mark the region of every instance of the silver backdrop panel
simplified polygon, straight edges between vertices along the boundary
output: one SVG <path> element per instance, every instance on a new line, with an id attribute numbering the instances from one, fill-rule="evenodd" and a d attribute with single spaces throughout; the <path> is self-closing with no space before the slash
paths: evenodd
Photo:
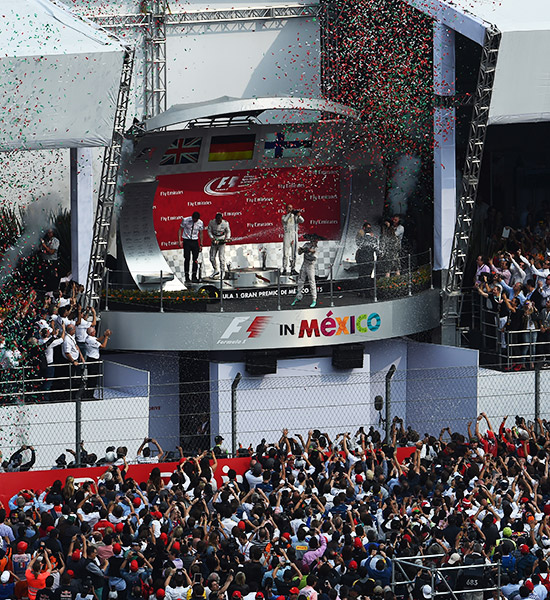
<path id="1" fill-rule="evenodd" d="M 347 306 L 297 309 L 268 312 L 233 313 L 229 312 L 175 313 L 143 313 L 108 311 L 102 315 L 103 325 L 114 331 L 110 341 L 110 350 L 177 351 L 210 351 L 294 348 L 362 342 L 401 337 L 438 327 L 440 316 L 440 299 L 438 290 L 428 290 L 417 295 L 392 301 Z M 283 304 L 287 309 L 295 296 L 284 295 Z"/>

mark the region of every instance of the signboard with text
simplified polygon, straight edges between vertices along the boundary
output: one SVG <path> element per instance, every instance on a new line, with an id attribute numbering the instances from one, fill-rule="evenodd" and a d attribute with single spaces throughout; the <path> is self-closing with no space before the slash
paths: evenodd
<path id="1" fill-rule="evenodd" d="M 217 212 L 221 212 L 230 225 L 233 243 L 241 244 L 279 242 L 283 236 L 281 221 L 287 202 L 303 211 L 304 223 L 300 227 L 300 234 L 315 232 L 327 239 L 340 239 L 340 167 L 295 168 L 260 169 L 186 173 L 173 175 L 159 176 L 153 207 L 153 220 L 156 236 L 161 250 L 172 250 L 178 248 L 178 232 L 182 218 L 198 211 L 206 227 Z M 208 235 L 203 240 L 208 244 Z"/>

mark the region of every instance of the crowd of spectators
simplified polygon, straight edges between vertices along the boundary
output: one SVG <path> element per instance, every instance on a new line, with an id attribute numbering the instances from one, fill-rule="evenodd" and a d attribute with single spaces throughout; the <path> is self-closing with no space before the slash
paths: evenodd
<path id="1" fill-rule="evenodd" d="M 105 347 L 111 333 L 108 329 L 102 336 L 98 336 L 96 330 L 97 319 L 94 309 L 82 310 L 81 302 L 84 287 L 71 280 L 60 282 L 60 287 L 52 292 L 38 293 L 30 286 L 19 287 L 9 286 L 3 292 L 3 300 L 0 315 L 0 390 L 4 403 L 17 401 L 23 398 L 27 401 L 38 401 L 44 399 L 66 399 L 70 386 L 84 397 L 93 397 L 94 391 L 100 384 L 100 371 L 99 366 L 100 350 Z"/>
<path id="2" fill-rule="evenodd" d="M 496 432 L 485 414 L 481 414 L 468 437 L 443 428 L 438 438 L 405 429 L 401 420 L 394 418 L 391 440 L 384 440 L 376 429 L 340 434 L 332 441 L 328 434 L 310 430 L 307 440 L 284 431 L 274 443 L 263 441 L 250 453 L 248 468 L 241 477 L 234 469 L 218 473 L 216 457 L 224 454 L 221 437 L 211 451 L 174 462 L 171 475 L 163 479 L 158 466 L 142 482 L 129 478 L 126 459 L 113 452 L 97 485 L 87 482 L 78 487 L 72 477 L 61 477 L 45 490 L 22 489 L 0 511 L 0 599 L 25 598 L 32 600 L 128 600 L 339 600 L 408 598 L 426 600 L 437 594 L 446 599 L 482 600 L 486 598 L 545 600 L 550 586 L 548 557 L 550 545 L 550 488 L 548 456 L 550 426 L 542 420 L 533 425 L 518 417 L 511 425 L 506 417 Z M 410 445 L 412 454 L 400 462 L 395 449 Z"/>
<path id="3" fill-rule="evenodd" d="M 550 362 L 550 226 L 547 220 L 541 220 L 533 226 L 515 230 L 509 227 L 503 228 L 499 248 L 491 257 L 477 256 L 474 287 L 484 299 L 481 307 L 494 313 L 495 334 L 490 336 L 496 341 L 498 350 L 512 357 L 509 368 L 519 370 L 526 368 L 534 368 L 537 361 L 546 367 Z"/>

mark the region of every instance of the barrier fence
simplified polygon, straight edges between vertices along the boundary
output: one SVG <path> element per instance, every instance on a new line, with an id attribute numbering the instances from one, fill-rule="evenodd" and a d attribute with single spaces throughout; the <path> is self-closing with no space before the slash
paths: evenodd
<path id="1" fill-rule="evenodd" d="M 543 331 L 538 328 L 532 329 L 519 329 L 511 330 L 508 320 L 500 317 L 495 311 L 489 309 L 486 304 L 485 299 L 474 292 L 472 299 L 472 328 L 481 331 L 482 350 L 495 356 L 495 362 L 501 368 L 507 370 L 526 370 L 547 367 L 550 363 L 550 331 Z"/>
<path id="2" fill-rule="evenodd" d="M 485 412 L 496 432 L 506 416 L 505 427 L 514 427 L 516 415 L 525 418 L 527 427 L 548 427 L 546 420 L 550 420 L 550 371 L 504 372 L 472 366 L 396 370 L 387 387 L 387 369 L 374 373 L 365 371 L 307 375 L 295 372 L 285 376 L 248 377 L 245 371 L 236 387 L 234 379 L 191 381 L 168 380 L 150 384 L 145 372 L 131 371 L 124 386 L 111 384 L 92 400 L 76 396 L 56 401 L 23 401 L 20 394 L 16 403 L 3 401 L 0 407 L 0 445 L 4 461 L 24 445 L 35 447 L 36 460 L 33 468 L 50 468 L 78 462 L 78 454 L 83 450 L 81 462 L 94 462 L 104 456 L 109 446 L 126 447 L 129 462 L 135 461 L 138 449 L 145 439 L 154 438 L 170 459 L 179 457 L 179 448 L 185 454 L 193 454 L 212 447 L 215 435 L 222 435 L 225 450 L 238 455 L 251 446 L 254 450 L 263 438 L 269 443 L 277 443 L 286 427 L 292 436 L 307 438 L 309 430 L 318 430 L 333 441 L 342 433 L 350 432 L 352 439 L 360 428 L 384 439 L 387 426 L 395 425 L 410 445 L 427 433 L 438 437 L 444 427 L 467 435 L 468 429 L 474 434 L 478 414 Z M 30 450 L 25 450 L 24 462 L 30 461 Z M 483 433 L 488 424 L 483 420 L 479 424 Z M 156 455 L 157 447 L 147 443 Z M 105 370 L 113 367 L 107 360 Z"/>
<path id="3" fill-rule="evenodd" d="M 138 290 L 135 282 L 121 282 L 123 271 L 107 270 L 103 298 L 103 310 L 151 310 L 160 312 L 171 311 L 205 310 L 205 301 L 213 305 L 212 310 L 224 311 L 224 305 L 236 298 L 255 298 L 245 292 L 251 290 L 261 292 L 261 299 L 272 303 L 279 310 L 290 307 L 288 299 L 296 294 L 299 278 L 298 274 L 286 275 L 278 268 L 267 268 L 273 275 L 273 280 L 266 280 L 260 275 L 254 288 L 240 288 L 232 282 L 232 270 L 226 269 L 224 278 L 221 272 L 214 278 L 203 277 L 199 283 L 189 284 L 188 290 L 176 292 L 165 289 L 167 283 L 173 281 L 175 275 L 163 271 L 151 272 L 142 272 L 137 276 L 142 288 Z M 372 259 L 363 263 L 350 260 L 331 263 L 325 273 L 315 275 L 319 296 L 324 298 L 331 306 L 358 303 L 358 297 L 375 302 L 406 297 L 433 288 L 432 267 L 432 249 L 422 253 L 400 255 L 390 259 Z M 239 310 L 239 302 L 231 302 L 231 310 Z M 242 310 L 250 310 L 250 304 L 241 304 Z M 310 293 L 309 284 L 306 280 L 305 293 Z M 337 277 L 338 272 L 345 274 Z"/>

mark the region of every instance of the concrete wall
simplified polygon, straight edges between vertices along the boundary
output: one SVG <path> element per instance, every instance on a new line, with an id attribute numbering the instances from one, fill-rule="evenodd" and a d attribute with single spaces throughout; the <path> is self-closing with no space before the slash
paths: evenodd
<path id="1" fill-rule="evenodd" d="M 239 371 L 243 376 L 237 391 L 237 441 L 247 446 L 250 442 L 255 447 L 264 435 L 269 442 L 279 438 L 283 428 L 288 428 L 291 434 L 301 433 L 306 439 L 308 430 L 313 427 L 328 432 L 332 439 L 339 433 L 349 431 L 354 435 L 359 426 L 377 421 L 377 415 L 370 400 L 370 362 L 367 354 L 362 369 L 352 369 L 348 371 L 334 370 L 330 358 L 309 358 L 278 361 L 277 373 L 260 377 L 247 376 L 244 363 L 211 363 L 211 379 L 218 382 L 211 395 L 212 423 L 212 434 L 221 433 L 225 439 L 226 448 L 231 446 L 231 383 Z"/>
<path id="2" fill-rule="evenodd" d="M 468 420 L 475 420 L 477 413 L 477 385 L 478 353 L 474 350 L 429 344 L 416 343 L 408 345 L 407 413 L 406 423 L 421 434 L 428 433 L 438 435 L 442 427 L 449 426 L 454 431 L 466 432 Z"/>

